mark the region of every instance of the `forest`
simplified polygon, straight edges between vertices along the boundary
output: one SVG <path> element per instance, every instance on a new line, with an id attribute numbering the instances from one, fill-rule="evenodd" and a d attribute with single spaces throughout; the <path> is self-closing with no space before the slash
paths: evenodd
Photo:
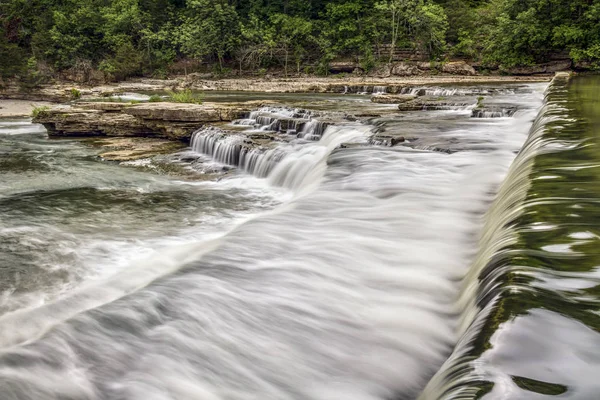
<path id="1" fill-rule="evenodd" d="M 440 61 L 462 59 L 493 67 L 525 66 L 545 62 L 560 55 L 590 69 L 598 68 L 600 60 L 600 0 L 230 0 L 0 0 L 0 75 L 4 78 L 16 77 L 23 80 L 40 81 L 67 70 L 96 71 L 109 80 L 120 80 L 133 76 L 163 77 L 176 70 L 201 70 L 219 73 L 243 73 L 278 68 L 288 73 L 326 74 L 330 63 L 335 60 L 354 60 L 365 72 L 391 60 L 397 49 L 422 54 L 425 59 Z"/>

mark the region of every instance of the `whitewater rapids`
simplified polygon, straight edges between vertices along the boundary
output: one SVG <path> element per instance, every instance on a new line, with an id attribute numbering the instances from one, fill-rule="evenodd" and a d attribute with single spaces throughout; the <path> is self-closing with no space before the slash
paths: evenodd
<path id="1" fill-rule="evenodd" d="M 11 313 L 0 318 L 0 399 L 5 400 L 35 400 L 299 399 L 334 400 L 414 399 L 449 355 L 473 313 L 459 302 L 464 279 L 475 254 L 483 216 L 524 139 L 542 96 L 538 90 L 527 99 L 531 110 L 506 121 L 463 124 L 438 136 L 440 142 L 457 137 L 465 146 L 454 153 L 374 146 L 338 147 L 350 141 L 364 143 L 372 131 L 364 126 L 327 127 L 322 139 L 298 148 L 287 146 L 286 154 L 265 178 L 269 185 L 288 187 L 294 194 L 292 200 L 245 223 L 210 244 L 198 244 L 196 259 L 181 257 L 181 264 L 116 298 L 110 297 L 97 307 L 81 308 L 68 298 L 36 310 Z M 470 110 L 432 113 L 432 117 L 451 120 L 470 114 Z M 95 288 L 104 292 L 112 290 L 105 285 L 126 285 L 116 276 Z M 150 269 L 163 260 L 147 260 Z"/>

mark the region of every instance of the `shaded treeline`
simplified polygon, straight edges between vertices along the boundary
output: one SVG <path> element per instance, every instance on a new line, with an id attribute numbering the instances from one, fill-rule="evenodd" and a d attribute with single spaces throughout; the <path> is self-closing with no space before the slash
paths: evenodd
<path id="1" fill-rule="evenodd" d="M 14 76 L 35 80 L 67 70 L 100 71 L 108 80 L 140 75 L 162 76 L 179 65 L 184 68 L 202 65 L 204 69 L 252 71 L 273 67 L 283 68 L 287 72 L 326 73 L 330 61 L 343 59 L 358 62 L 364 71 L 394 59 L 398 49 L 417 52 L 430 59 L 466 58 L 492 66 L 517 66 L 543 62 L 560 53 L 576 62 L 594 68 L 600 59 L 600 0 L 396 0 L 52 0 L 0 0 L 0 71 L 3 77 Z"/>

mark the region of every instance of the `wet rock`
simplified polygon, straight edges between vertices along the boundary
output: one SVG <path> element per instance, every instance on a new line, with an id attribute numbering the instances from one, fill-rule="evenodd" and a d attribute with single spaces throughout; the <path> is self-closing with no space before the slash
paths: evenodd
<path id="1" fill-rule="evenodd" d="M 389 134 L 385 132 L 380 132 L 373 136 L 368 142 L 372 145 L 390 147 L 394 147 L 402 143 L 406 143 L 406 139 L 404 136 L 392 134 Z"/>
<path id="2" fill-rule="evenodd" d="M 405 103 L 409 101 L 413 100 L 418 96 L 414 95 L 401 95 L 403 94 L 397 95 L 386 94 L 382 95 L 372 96 L 371 99 L 372 102 L 380 104 L 398 104 Z"/>
<path id="3" fill-rule="evenodd" d="M 515 113 L 517 111 L 517 107 L 513 106 L 493 106 L 489 107 L 478 107 L 472 110 L 471 118 L 493 118 L 512 117 Z"/>
<path id="4" fill-rule="evenodd" d="M 107 138 L 94 141 L 92 145 L 102 147 L 108 150 L 99 154 L 99 156 L 108 161 L 132 161 L 149 158 L 159 155 L 172 153 L 183 148 L 185 144 L 176 142 L 159 139 L 139 138 Z"/>
<path id="5" fill-rule="evenodd" d="M 437 110 L 454 110 L 463 109 L 466 107 L 471 106 L 475 103 L 475 99 L 467 97 L 460 97 L 456 96 L 448 97 L 439 97 L 419 96 L 412 100 L 399 104 L 398 109 L 402 111 Z"/>
<path id="6" fill-rule="evenodd" d="M 401 143 L 405 142 L 405 138 L 402 136 L 398 137 L 394 137 L 390 139 L 389 144 L 390 142 L 390 147 L 393 147 Z"/>

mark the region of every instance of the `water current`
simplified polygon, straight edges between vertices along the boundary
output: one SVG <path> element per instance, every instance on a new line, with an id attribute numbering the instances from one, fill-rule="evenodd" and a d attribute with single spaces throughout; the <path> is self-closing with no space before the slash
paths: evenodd
<path id="1" fill-rule="evenodd" d="M 217 180 L 190 180 L 101 161 L 98 150 L 71 139 L 49 140 L 42 128 L 24 120 L 0 120 L 0 400 L 333 399 L 376 400 L 476 398 L 495 399 L 544 398 L 549 393 L 587 400 L 600 391 L 592 376 L 598 372 L 597 275 L 594 183 L 597 164 L 593 127 L 598 128 L 597 106 L 586 80 L 553 82 L 544 101 L 547 84 L 507 85 L 492 90 L 481 87 L 450 89 L 442 96 L 469 96 L 470 106 L 461 105 L 442 111 L 397 112 L 393 106 L 370 103 L 365 95 L 280 95 L 279 106 L 259 109 L 233 125 L 199 129 L 183 156 L 228 171 Z M 473 116 L 478 96 L 485 91 L 490 107 L 511 105 L 512 112 Z M 212 100 L 232 101 L 244 95 L 219 93 Z M 350 111 L 370 117 L 346 118 Z M 369 90 L 385 94 L 385 86 Z"/>

